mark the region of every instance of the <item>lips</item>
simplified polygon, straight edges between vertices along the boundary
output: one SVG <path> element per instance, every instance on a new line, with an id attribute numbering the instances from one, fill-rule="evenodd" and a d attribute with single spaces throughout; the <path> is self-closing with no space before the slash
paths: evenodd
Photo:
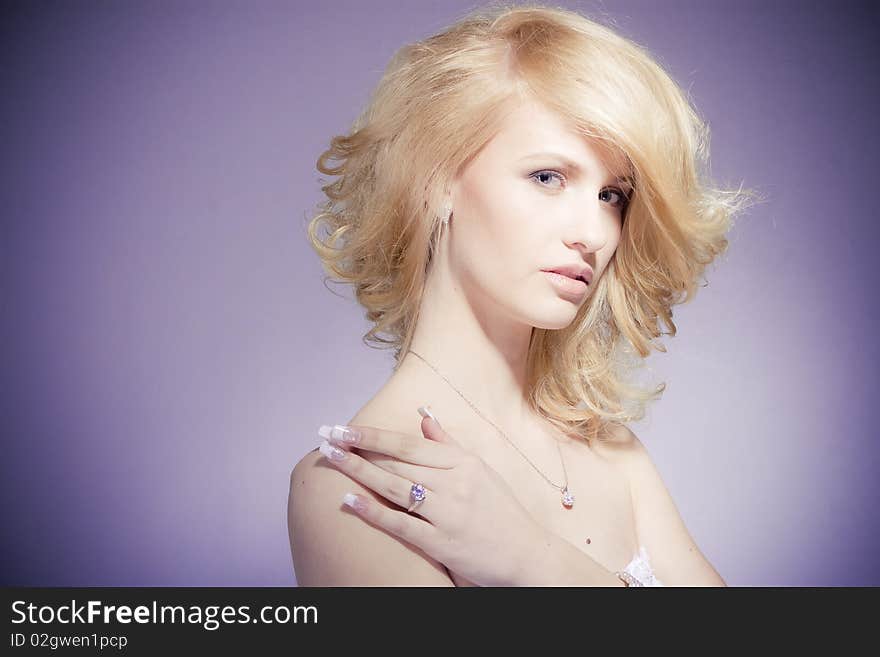
<path id="1" fill-rule="evenodd" d="M 572 301 L 578 303 L 588 294 L 589 286 L 585 281 L 552 271 L 545 271 L 550 281 L 556 289 L 558 293 Z"/>
<path id="2" fill-rule="evenodd" d="M 588 265 L 564 265 L 557 267 L 542 270 L 548 272 L 556 273 L 569 278 L 582 281 L 588 285 L 591 283 L 593 275 L 592 268 Z"/>

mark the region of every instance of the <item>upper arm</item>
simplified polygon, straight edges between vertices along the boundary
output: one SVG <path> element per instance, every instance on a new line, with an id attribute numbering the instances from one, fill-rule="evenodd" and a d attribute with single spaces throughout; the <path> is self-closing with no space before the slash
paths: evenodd
<path id="1" fill-rule="evenodd" d="M 617 425 L 618 438 L 622 441 L 620 451 L 630 484 L 637 534 L 640 544 L 646 548 L 650 563 L 658 579 L 666 585 L 689 586 L 726 586 L 725 582 L 701 552 L 689 532 L 670 494 L 644 445 L 626 425 Z"/>
<path id="2" fill-rule="evenodd" d="M 383 498 L 323 461 L 322 455 L 314 449 L 302 458 L 291 473 L 288 506 L 288 530 L 295 572 L 299 586 L 454 586 L 444 566 L 419 549 L 372 525 L 341 503 L 346 492 L 366 495 L 391 508 L 396 508 Z"/>

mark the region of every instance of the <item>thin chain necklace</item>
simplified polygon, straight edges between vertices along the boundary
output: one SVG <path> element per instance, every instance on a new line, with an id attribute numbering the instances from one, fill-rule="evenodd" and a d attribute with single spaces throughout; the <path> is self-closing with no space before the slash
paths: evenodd
<path id="1" fill-rule="evenodd" d="M 574 497 L 569 490 L 568 485 L 568 479 L 563 457 L 558 441 L 555 442 L 560 456 L 565 477 L 565 483 L 561 486 L 552 482 L 516 445 L 497 425 L 487 418 L 441 373 L 423 357 L 410 349 L 406 353 L 411 353 L 423 361 L 452 387 L 467 404 L 483 419 L 494 427 L 521 456 L 552 486 L 561 492 L 561 500 L 564 507 L 570 509 L 574 503 Z"/>

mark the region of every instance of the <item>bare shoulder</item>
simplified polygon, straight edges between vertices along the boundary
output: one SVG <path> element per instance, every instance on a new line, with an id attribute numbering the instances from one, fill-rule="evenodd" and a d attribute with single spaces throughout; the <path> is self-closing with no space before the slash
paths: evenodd
<path id="1" fill-rule="evenodd" d="M 312 450 L 300 459 L 291 472 L 288 502 L 288 530 L 294 568 L 299 586 L 453 586 L 444 566 L 417 548 L 368 523 L 341 502 L 346 492 L 366 495 L 385 505 L 397 509 L 393 505 L 327 463 L 318 450 Z M 353 424 L 371 424 L 359 415 L 349 422 Z"/>
<path id="2" fill-rule="evenodd" d="M 604 458 L 621 467 L 625 467 L 629 461 L 638 456 L 636 452 L 644 450 L 644 446 L 635 434 L 626 425 L 614 423 L 607 426 L 598 440 L 591 442 L 591 448 Z"/>
<path id="3" fill-rule="evenodd" d="M 630 486 L 636 529 L 640 545 L 644 546 L 656 575 L 666 585 L 698 586 L 726 586 L 725 582 L 699 549 L 686 526 L 676 505 L 649 452 L 643 443 L 631 429 L 623 424 L 616 424 L 609 427 L 604 440 L 595 442 L 597 452 L 617 465 L 624 474 Z"/>

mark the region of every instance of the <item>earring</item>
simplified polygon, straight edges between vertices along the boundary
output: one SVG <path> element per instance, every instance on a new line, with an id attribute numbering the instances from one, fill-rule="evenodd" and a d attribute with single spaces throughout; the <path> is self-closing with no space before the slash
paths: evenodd
<path id="1" fill-rule="evenodd" d="M 451 200 L 448 200 L 444 202 L 440 217 L 441 221 L 438 225 L 436 244 L 439 244 L 443 236 L 444 228 L 448 226 L 452 212 Z"/>
<path id="2" fill-rule="evenodd" d="M 444 205 L 442 216 L 442 220 L 443 224 L 447 225 L 451 217 L 452 212 L 451 201 L 446 201 Z"/>

